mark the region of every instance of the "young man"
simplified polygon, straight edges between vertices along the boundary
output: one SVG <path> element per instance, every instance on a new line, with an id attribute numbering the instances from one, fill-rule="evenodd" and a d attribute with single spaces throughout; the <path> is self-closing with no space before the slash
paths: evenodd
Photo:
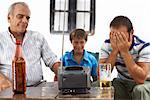
<path id="1" fill-rule="evenodd" d="M 87 36 L 86 32 L 82 29 L 75 29 L 72 33 L 71 31 L 70 38 L 70 42 L 72 43 L 73 49 L 72 51 L 68 52 L 67 51 L 63 57 L 62 56 L 63 66 L 79 66 L 90 67 L 91 71 L 91 75 L 93 79 L 93 81 L 96 81 L 97 79 L 97 66 L 98 66 L 96 58 L 91 54 L 89 53 L 85 50 L 84 51 L 84 47 L 85 45 L 87 40 Z"/>
<path id="2" fill-rule="evenodd" d="M 150 98 L 150 82 L 146 81 L 148 73 L 150 70 L 150 43 L 147 43 L 137 37 L 138 36 L 133 35 L 134 30 L 131 22 L 130 19 L 124 16 L 117 16 L 111 21 L 110 26 L 110 39 L 106 40 L 103 45 L 101 49 L 100 62 L 101 63 L 110 63 L 113 70 L 113 68 L 115 65 L 118 72 L 118 77 L 114 79 L 112 85 L 114 86 L 115 90 L 115 100 L 126 99 L 146 100 L 149 98 Z"/>
<path id="3" fill-rule="evenodd" d="M 47 42 L 43 36 L 43 35 L 37 32 L 28 30 L 27 29 L 31 13 L 29 8 L 27 4 L 23 2 L 16 2 L 10 6 L 8 14 L 8 21 L 10 25 L 8 29 L 8 31 L 0 33 L 0 72 L 11 80 L 12 78 L 12 59 L 13 61 L 16 46 L 15 45 L 16 39 L 19 39 L 23 41 L 22 47 L 23 51 L 23 55 L 25 59 L 26 63 L 26 74 L 27 86 L 31 86 L 42 80 L 43 76 L 42 68 L 41 63 L 41 58 L 42 58 L 45 64 L 53 70 L 56 75 L 57 75 L 57 68 L 59 67 L 60 63 L 61 62 L 57 62 L 57 58 L 56 56 L 49 47 Z M 0 87 L 1 89 L 1 85 Z"/>

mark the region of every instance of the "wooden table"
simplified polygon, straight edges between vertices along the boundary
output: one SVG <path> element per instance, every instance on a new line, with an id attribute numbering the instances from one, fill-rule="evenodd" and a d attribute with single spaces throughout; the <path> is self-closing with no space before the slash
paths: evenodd
<path id="1" fill-rule="evenodd" d="M 88 94 L 82 94 L 70 95 L 72 94 L 63 95 L 59 93 L 58 86 L 57 82 L 50 82 L 46 83 L 46 82 L 39 85 L 37 86 L 39 87 L 27 87 L 27 90 L 25 95 L 21 94 L 19 94 L 13 95 L 12 88 L 9 88 L 1 92 L 0 93 L 0 100 L 77 100 L 75 99 L 82 100 L 113 100 L 114 94 L 114 89 L 101 89 L 98 87 L 91 87 L 91 89 L 90 89 Z"/>

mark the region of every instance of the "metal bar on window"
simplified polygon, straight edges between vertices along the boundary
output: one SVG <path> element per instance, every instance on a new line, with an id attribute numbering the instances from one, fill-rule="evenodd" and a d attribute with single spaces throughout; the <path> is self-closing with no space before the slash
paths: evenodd
<path id="1" fill-rule="evenodd" d="M 69 0 L 69 7 L 68 20 L 68 30 L 71 31 L 75 28 L 76 28 L 76 12 L 75 14 L 77 4 L 77 0 Z"/>
<path id="2" fill-rule="evenodd" d="M 75 13 L 79 12 L 92 13 L 93 11 L 84 10 L 86 11 L 82 10 L 65 10 L 65 12 Z M 51 10 L 54 12 L 64 12 L 64 10 Z"/>
<path id="3" fill-rule="evenodd" d="M 91 2 L 91 8 L 90 8 L 92 12 L 90 15 L 90 24 L 91 22 L 90 27 L 91 35 L 93 35 L 95 31 L 95 5 L 96 1 L 94 0 L 89 1 Z"/>
<path id="4" fill-rule="evenodd" d="M 55 0 L 50 0 L 50 17 L 51 15 L 50 22 L 50 31 L 53 31 L 54 29 L 54 14 L 53 10 L 55 7 Z"/>

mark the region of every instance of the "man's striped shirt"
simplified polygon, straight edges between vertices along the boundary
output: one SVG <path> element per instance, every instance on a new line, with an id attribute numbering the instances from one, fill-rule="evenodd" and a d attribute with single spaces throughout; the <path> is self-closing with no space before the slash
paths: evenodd
<path id="1" fill-rule="evenodd" d="M 129 51 L 133 58 L 135 62 L 150 62 L 150 44 L 149 42 L 147 43 L 140 39 L 136 36 L 133 36 L 133 39 L 132 44 Z M 118 78 L 124 79 L 127 80 L 133 80 L 133 79 L 130 74 L 129 74 L 125 64 L 122 57 L 121 58 L 120 54 L 118 54 L 117 57 L 115 65 L 117 69 L 118 73 Z M 108 39 L 107 41 L 106 39 L 101 49 L 100 55 L 100 59 L 107 58 L 108 58 L 111 52 L 112 52 L 111 43 L 110 45 L 110 40 Z"/>
<path id="2" fill-rule="evenodd" d="M 33 31 L 27 31 L 25 34 L 23 41 L 22 48 L 23 55 L 25 59 L 26 63 L 26 75 L 27 85 L 32 85 L 41 80 L 43 76 L 41 61 L 41 57 L 46 65 L 47 66 L 51 68 L 54 63 L 56 62 L 57 58 L 56 56 L 49 47 L 48 44 L 44 38 L 40 33 Z M 16 46 L 15 43 L 15 39 L 12 34 L 8 31 L 0 33 L 0 72 L 7 76 L 10 79 L 12 79 L 12 61 L 14 57 L 15 53 Z"/>

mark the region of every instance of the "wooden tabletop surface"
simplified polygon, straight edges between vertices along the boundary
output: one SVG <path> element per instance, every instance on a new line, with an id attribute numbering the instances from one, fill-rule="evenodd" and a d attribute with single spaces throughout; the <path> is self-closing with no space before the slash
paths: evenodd
<path id="1" fill-rule="evenodd" d="M 82 100 L 113 100 L 114 98 L 114 90 L 113 88 L 109 89 L 101 89 L 98 87 L 90 87 L 92 88 L 88 91 L 90 92 L 86 94 L 82 94 L 70 95 L 72 94 L 63 95 L 59 92 L 58 87 L 58 83 L 56 82 L 46 82 L 41 84 L 36 87 L 27 87 L 27 89 L 26 94 L 18 94 L 14 95 L 12 91 L 12 88 L 9 88 L 5 90 L 0 92 L 0 100 L 77 100 L 75 99 Z"/>

